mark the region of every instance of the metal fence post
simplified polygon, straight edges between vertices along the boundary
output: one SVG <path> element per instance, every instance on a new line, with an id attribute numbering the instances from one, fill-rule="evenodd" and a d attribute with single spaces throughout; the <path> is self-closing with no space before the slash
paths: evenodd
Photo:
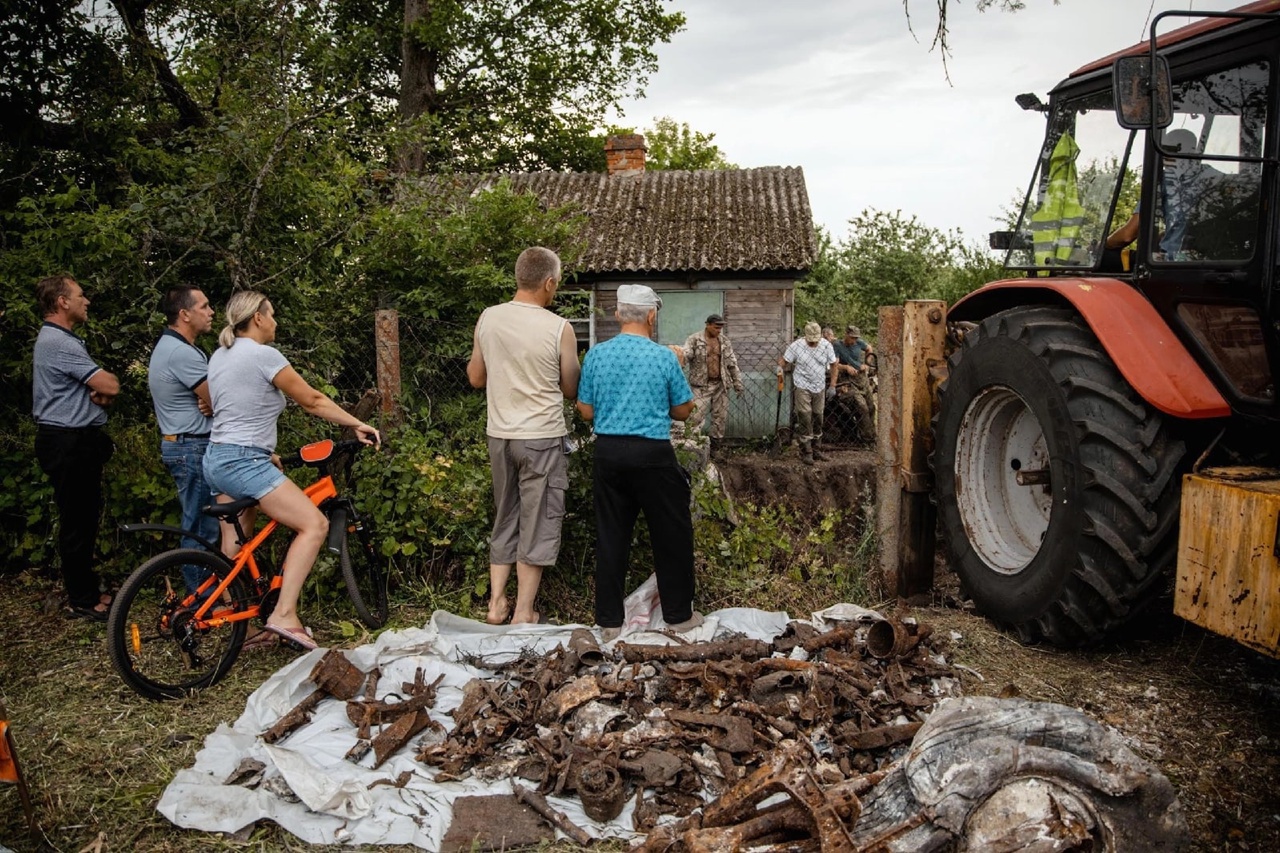
<path id="1" fill-rule="evenodd" d="M 889 595 L 897 596 L 901 587 L 899 574 L 900 560 L 900 511 L 902 500 L 899 453 L 902 410 L 902 356 L 903 308 L 899 306 L 882 306 L 878 313 L 876 352 L 878 386 L 876 438 L 877 464 L 877 510 L 876 527 L 880 580 Z"/>
<path id="2" fill-rule="evenodd" d="M 375 324 L 375 342 L 377 381 L 381 413 L 384 423 L 389 424 L 399 421 L 399 405 L 401 390 L 401 375 L 399 325 L 399 317 L 396 309 L 380 309 L 376 311 Z"/>

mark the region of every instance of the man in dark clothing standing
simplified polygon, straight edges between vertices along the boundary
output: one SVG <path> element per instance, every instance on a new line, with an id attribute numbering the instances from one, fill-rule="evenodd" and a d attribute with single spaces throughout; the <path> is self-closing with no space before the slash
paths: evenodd
<path id="1" fill-rule="evenodd" d="M 693 531 L 690 510 L 690 481 L 678 462 L 669 437 L 672 420 L 686 421 L 693 407 L 693 394 L 673 351 L 651 340 L 661 300 L 650 287 L 625 283 L 618 288 L 619 335 L 589 350 L 583 364 L 576 408 L 583 418 L 594 423 L 595 438 L 593 492 L 597 524 L 596 619 L 606 643 L 619 637 L 624 620 L 624 595 L 632 535 L 639 513 L 643 510 L 650 533 L 664 621 L 676 632 L 690 631 L 703 623 L 703 616 L 691 608 L 695 589 L 693 570 Z"/>
<path id="2" fill-rule="evenodd" d="M 35 450 L 38 462 L 52 484 L 59 517 L 59 549 L 63 579 L 68 599 L 68 615 L 106 622 L 111 598 L 100 591 L 100 580 L 92 561 L 103 506 L 102 470 L 114 450 L 110 438 L 101 430 L 107 419 L 106 410 L 120 390 L 119 380 L 92 360 L 83 341 L 72 333 L 74 328 L 87 320 L 90 301 L 73 277 L 59 274 L 39 281 L 35 297 L 45 321 L 36 339 L 33 357 L 33 416 L 37 424 Z"/>

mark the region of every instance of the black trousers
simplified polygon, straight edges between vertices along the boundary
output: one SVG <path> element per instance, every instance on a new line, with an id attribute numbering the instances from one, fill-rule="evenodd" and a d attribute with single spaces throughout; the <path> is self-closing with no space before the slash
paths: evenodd
<path id="1" fill-rule="evenodd" d="M 690 619 L 695 586 L 693 567 L 693 531 L 690 510 L 690 480 L 678 463 L 670 440 L 596 435 L 593 480 L 593 498 L 597 524 L 596 623 L 603 627 L 620 627 L 624 621 L 625 583 L 635 522 L 643 511 L 650 533 L 659 592 L 665 621 L 674 624 Z"/>
<path id="2" fill-rule="evenodd" d="M 99 601 L 99 578 L 94 568 L 93 556 L 103 508 L 102 472 L 114 449 L 111 439 L 98 427 L 70 428 L 38 425 L 35 448 L 38 463 L 51 482 L 59 515 L 59 533 L 58 542 L 63 580 L 70 604 L 79 607 L 95 607 Z"/>

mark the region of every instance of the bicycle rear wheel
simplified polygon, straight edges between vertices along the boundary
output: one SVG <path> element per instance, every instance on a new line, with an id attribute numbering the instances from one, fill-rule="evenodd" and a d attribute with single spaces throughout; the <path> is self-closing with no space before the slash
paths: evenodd
<path id="1" fill-rule="evenodd" d="M 107 625 L 109 652 L 114 667 L 128 686 L 144 697 L 158 700 L 184 697 L 218 682 L 234 664 L 247 632 L 247 619 L 212 627 L 197 627 L 192 620 L 201 601 L 184 580 L 184 567 L 195 567 L 196 571 L 185 574 L 193 578 L 215 575 L 220 583 L 230 570 L 225 561 L 206 551 L 181 548 L 158 555 L 131 574 L 114 598 Z M 258 604 L 242 576 L 235 577 L 220 602 L 210 608 L 205 620 L 243 612 Z"/>
<path id="2" fill-rule="evenodd" d="M 339 562 L 348 595 L 360 619 L 367 627 L 374 629 L 382 627 L 386 622 L 388 615 L 387 587 L 388 579 L 385 563 L 374 551 L 368 529 L 358 528 L 344 538 L 339 555 Z"/>

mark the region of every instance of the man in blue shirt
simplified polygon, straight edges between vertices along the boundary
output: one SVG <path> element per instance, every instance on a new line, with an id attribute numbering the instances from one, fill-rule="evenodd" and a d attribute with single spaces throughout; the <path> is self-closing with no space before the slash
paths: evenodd
<path id="1" fill-rule="evenodd" d="M 579 384 L 577 410 L 585 420 L 594 421 L 595 443 L 593 478 L 593 497 L 598 530 L 595 616 L 605 642 L 618 638 L 624 621 L 624 594 L 634 523 L 642 510 L 649 528 L 664 620 L 676 632 L 690 631 L 703 623 L 702 615 L 691 608 L 695 589 L 693 570 L 693 532 L 690 511 L 690 481 L 677 460 L 670 439 L 671 420 L 686 421 L 693 407 L 693 395 L 675 353 L 651 340 L 661 300 L 651 288 L 641 285 L 620 285 L 616 316 L 621 324 L 620 335 L 587 351 Z"/>
<path id="2" fill-rule="evenodd" d="M 101 592 L 100 579 L 92 563 L 103 505 L 102 472 L 115 447 L 102 429 L 107 419 L 106 409 L 121 389 L 117 377 L 93 362 L 82 339 L 73 334 L 74 327 L 87 321 L 89 300 L 78 283 L 68 274 L 41 279 L 36 288 L 36 299 L 44 319 L 35 344 L 33 356 L 33 416 L 37 424 L 35 451 L 40 466 L 51 482 L 59 517 L 58 545 L 70 616 L 106 622 L 111 597 Z"/>
<path id="3" fill-rule="evenodd" d="M 219 541 L 218 521 L 200 511 L 213 500 L 203 475 L 203 459 L 208 446 L 211 425 L 207 354 L 195 345 L 197 337 L 211 330 L 215 313 L 203 292 L 191 285 L 178 285 L 168 290 L 162 298 L 160 308 L 168 325 L 159 338 L 149 361 L 148 381 L 157 423 L 162 437 L 160 451 L 162 460 L 175 480 L 182 513 L 182 527 L 215 544 Z M 195 566 L 186 566 L 184 575 L 189 591 L 194 591 L 201 579 Z M 183 537 L 181 543 L 184 548 L 203 548 L 198 539 Z"/>

